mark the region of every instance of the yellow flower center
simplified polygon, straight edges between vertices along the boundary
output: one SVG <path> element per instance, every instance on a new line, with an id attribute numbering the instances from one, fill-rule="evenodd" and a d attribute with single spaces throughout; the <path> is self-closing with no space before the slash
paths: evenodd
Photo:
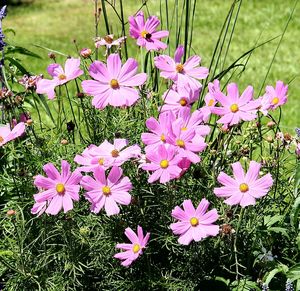
<path id="1" fill-rule="evenodd" d="M 113 42 L 113 38 L 110 36 L 108 35 L 104 37 L 104 40 L 109 44 L 111 44 Z"/>
<path id="2" fill-rule="evenodd" d="M 111 152 L 112 157 L 116 158 L 117 157 L 119 156 L 119 151 L 115 149 Z"/>
<path id="3" fill-rule="evenodd" d="M 187 100 L 185 98 L 181 98 L 179 102 L 181 106 L 186 106 L 187 104 Z"/>
<path id="4" fill-rule="evenodd" d="M 61 74 L 58 76 L 59 80 L 65 80 L 67 78 L 66 75 L 62 74 Z"/>
<path id="5" fill-rule="evenodd" d="M 147 31 L 145 30 L 143 30 L 140 34 L 142 38 L 149 39 L 150 39 L 152 35 Z"/>
<path id="6" fill-rule="evenodd" d="M 239 188 L 242 193 L 243 191 L 243 193 L 248 191 L 249 190 L 249 186 L 245 183 L 241 183 L 243 184 L 240 184 Z"/>
<path id="7" fill-rule="evenodd" d="M 277 97 L 273 98 L 272 103 L 274 105 L 275 105 L 279 103 L 279 99 L 280 98 Z"/>
<path id="8" fill-rule="evenodd" d="M 116 89 L 118 89 L 119 88 L 119 84 L 117 80 L 116 79 L 112 79 L 110 82 L 110 84 L 111 88 Z"/>
<path id="9" fill-rule="evenodd" d="M 208 106 L 213 106 L 215 100 L 214 99 L 210 99 L 208 103 Z"/>
<path id="10" fill-rule="evenodd" d="M 180 147 L 182 148 L 185 147 L 185 142 L 182 140 L 180 139 L 176 141 L 176 144 Z"/>
<path id="11" fill-rule="evenodd" d="M 111 190 L 109 186 L 103 186 L 102 189 L 103 195 L 108 196 L 111 194 Z"/>
<path id="12" fill-rule="evenodd" d="M 4 140 L 4 139 L 1 135 L 0 137 L 0 142 L 1 144 Z"/>
<path id="13" fill-rule="evenodd" d="M 165 159 L 161 161 L 160 164 L 161 168 L 165 169 L 166 168 L 170 165 L 169 164 L 168 160 L 165 160 Z"/>
<path id="14" fill-rule="evenodd" d="M 185 127 L 181 128 L 182 131 L 186 131 L 187 129 L 187 127 Z"/>
<path id="15" fill-rule="evenodd" d="M 104 163 L 104 158 L 100 158 L 98 161 L 98 164 L 102 166 Z"/>
<path id="16" fill-rule="evenodd" d="M 176 70 L 178 73 L 182 73 L 184 70 L 184 66 L 180 63 L 176 65 Z"/>
<path id="17" fill-rule="evenodd" d="M 56 186 L 56 189 L 57 193 L 62 194 L 64 194 L 65 190 L 64 184 L 60 183 L 59 182 Z"/>
<path id="18" fill-rule="evenodd" d="M 166 138 L 164 134 L 163 135 L 162 133 L 160 138 L 162 142 L 166 142 Z"/>
<path id="19" fill-rule="evenodd" d="M 239 109 L 239 108 L 237 104 L 232 104 L 230 107 L 231 112 L 235 113 L 240 110 Z"/>
<path id="20" fill-rule="evenodd" d="M 199 224 L 199 220 L 195 217 L 192 217 L 190 220 L 190 224 L 194 227 L 198 225 Z"/>
<path id="21" fill-rule="evenodd" d="M 134 244 L 132 250 L 134 253 L 138 253 L 141 248 L 139 244 Z"/>

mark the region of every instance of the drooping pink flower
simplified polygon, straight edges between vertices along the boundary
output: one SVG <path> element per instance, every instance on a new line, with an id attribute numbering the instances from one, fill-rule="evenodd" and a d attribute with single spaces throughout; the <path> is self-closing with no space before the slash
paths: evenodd
<path id="1" fill-rule="evenodd" d="M 118 244 L 117 243 L 116 248 L 124 250 L 123 251 L 114 255 L 114 259 L 115 258 L 122 260 L 122 261 L 121 265 L 126 266 L 126 267 L 132 264 L 132 262 L 138 258 L 143 252 L 148 242 L 150 235 L 150 233 L 146 233 L 144 237 L 142 227 L 138 226 L 137 229 L 137 234 L 130 228 L 129 227 L 125 229 L 125 234 L 130 241 L 132 243 L 124 243 Z"/>
<path id="2" fill-rule="evenodd" d="M 220 91 L 215 93 L 216 100 L 220 103 L 222 107 L 215 107 L 211 109 L 213 113 L 223 116 L 216 123 L 220 123 L 232 125 L 238 124 L 241 120 L 245 121 L 249 121 L 253 120 L 258 117 L 256 113 L 260 104 L 260 100 L 253 100 L 253 86 L 248 86 L 242 94 L 243 95 L 239 96 L 238 86 L 234 83 L 230 83 L 227 87 L 227 96 Z"/>
<path id="3" fill-rule="evenodd" d="M 281 81 L 280 80 L 276 82 L 276 86 L 275 88 L 271 86 L 266 86 L 266 91 L 264 95 L 260 98 L 261 102 L 261 106 L 260 111 L 265 115 L 267 115 L 268 111 L 269 110 L 273 110 L 280 106 L 284 105 L 287 101 L 287 99 L 288 85 L 286 85 Z"/>
<path id="4" fill-rule="evenodd" d="M 146 149 L 146 151 L 152 150 L 156 150 L 156 149 L 159 145 L 167 143 L 169 139 L 169 133 L 171 130 L 172 123 L 175 121 L 175 115 L 170 112 L 164 112 L 159 115 L 159 119 L 158 121 L 153 117 L 149 117 L 151 118 L 147 119 L 146 124 L 147 128 L 152 132 L 150 133 L 142 133 L 141 138 L 143 142 L 147 145 L 145 149 Z"/>
<path id="5" fill-rule="evenodd" d="M 175 114 L 177 114 L 180 109 L 183 108 L 191 108 L 191 105 L 198 99 L 199 95 L 200 89 L 194 90 L 191 89 L 189 85 L 187 85 L 182 87 L 178 86 L 176 91 L 172 89 L 168 90 L 163 94 L 162 98 L 164 102 L 164 104 L 161 109 L 161 112 L 167 111 L 171 111 Z"/>
<path id="6" fill-rule="evenodd" d="M 46 79 L 39 79 L 36 84 L 36 92 L 40 94 L 46 94 L 50 100 L 55 98 L 55 92 L 54 90 L 56 86 L 62 85 L 82 75 L 83 71 L 80 68 L 80 59 L 70 58 L 66 60 L 64 70 L 59 64 L 55 63 L 48 66 L 47 71 L 53 78 L 52 80 Z"/>
<path id="7" fill-rule="evenodd" d="M 169 37 L 169 32 L 164 30 L 165 31 L 156 31 L 157 27 L 161 24 L 159 20 L 156 16 L 150 16 L 145 23 L 143 11 L 139 11 L 136 16 L 129 16 L 129 26 L 130 24 L 129 30 L 130 36 L 135 39 L 137 39 L 137 45 L 144 47 L 149 51 L 152 50 L 158 50 L 162 49 L 163 50 L 167 48 L 166 44 L 160 41 L 161 38 Z"/>
<path id="8" fill-rule="evenodd" d="M 142 164 L 142 170 L 153 171 L 148 180 L 149 183 L 152 183 L 159 179 L 161 183 L 165 183 L 173 179 L 174 179 L 180 175 L 182 169 L 178 165 L 182 158 L 182 157 L 176 154 L 176 148 L 170 145 L 159 145 L 156 150 L 150 150 L 146 152 L 146 157 L 149 163 Z"/>
<path id="9" fill-rule="evenodd" d="M 9 125 L 0 126 L 0 147 L 7 143 L 8 142 L 17 138 L 23 135 L 25 131 L 25 126 L 24 122 L 19 122 L 21 123 L 16 124 L 12 130 L 11 130 Z"/>
<path id="10" fill-rule="evenodd" d="M 51 163 L 44 165 L 43 168 L 47 176 L 37 175 L 34 182 L 35 186 L 44 190 L 34 195 L 35 204 L 32 211 L 37 213 L 41 211 L 40 207 L 44 207 L 44 202 L 46 202 L 48 206 L 45 212 L 49 214 L 56 215 L 63 208 L 65 213 L 72 209 L 73 209 L 73 200 L 78 201 L 79 199 L 79 192 L 80 188 L 79 183 L 82 177 L 81 173 L 77 170 L 71 172 L 70 168 L 70 164 L 66 161 L 62 159 L 61 166 L 61 175 L 58 171 L 55 166 Z"/>
<path id="11" fill-rule="evenodd" d="M 180 162 L 179 161 L 178 166 L 182 169 L 181 172 L 177 178 L 179 178 L 177 179 L 181 178 L 184 174 L 189 168 L 191 164 L 191 161 L 187 158 L 182 158 Z"/>
<path id="12" fill-rule="evenodd" d="M 212 112 L 212 108 L 214 108 L 217 102 L 217 101 L 214 96 L 216 92 L 221 92 L 219 82 L 217 79 L 213 81 L 213 83 L 210 82 L 208 85 L 208 89 L 209 91 L 206 95 L 204 99 L 205 103 L 205 106 L 201 107 L 200 110 L 202 112 L 203 116 L 203 121 L 206 122 L 207 122 Z"/>
<path id="13" fill-rule="evenodd" d="M 91 64 L 89 71 L 90 76 L 96 80 L 86 80 L 82 82 L 82 85 L 84 93 L 94 96 L 92 103 L 96 108 L 101 109 L 105 108 L 108 104 L 114 106 L 131 106 L 140 98 L 137 90 L 132 87 L 143 85 L 147 78 L 147 74 L 143 73 L 137 74 L 138 62 L 132 58 L 129 58 L 123 66 L 122 65 L 119 54 L 110 54 L 107 60 L 107 65 L 99 61 L 96 61 Z"/>
<path id="14" fill-rule="evenodd" d="M 218 177 L 218 182 L 225 186 L 217 188 L 215 188 L 214 192 L 218 197 L 222 197 L 227 198 L 224 202 L 229 205 L 235 205 L 239 204 L 243 207 L 250 205 L 255 205 L 257 199 L 262 197 L 266 195 L 269 191 L 273 183 L 272 177 L 269 173 L 260 178 L 259 177 L 259 173 L 261 166 L 261 164 L 251 160 L 249 168 L 246 174 L 245 173 L 240 162 L 233 163 L 232 166 L 234 178 L 230 177 L 225 172 L 221 172 Z"/>
<path id="15" fill-rule="evenodd" d="M 184 49 L 182 45 L 176 49 L 174 59 L 169 56 L 165 55 L 161 55 L 154 58 L 154 62 L 156 67 L 161 70 L 160 76 L 166 79 L 170 79 L 174 81 L 177 85 L 182 87 L 187 84 L 194 90 L 199 90 L 202 86 L 198 79 L 205 79 L 208 75 L 208 68 L 200 67 L 201 58 L 198 56 L 192 56 L 184 63 L 180 62 L 184 53 Z"/>
<path id="16" fill-rule="evenodd" d="M 204 197 L 200 202 L 196 209 L 195 209 L 191 200 L 184 200 L 183 205 L 183 209 L 177 206 L 172 210 L 172 216 L 179 221 L 170 225 L 171 230 L 172 229 L 173 233 L 180 236 L 178 240 L 179 243 L 185 245 L 189 245 L 193 240 L 197 242 L 209 236 L 216 236 L 219 232 L 219 225 L 212 224 L 218 219 L 217 209 L 213 209 L 209 211 L 207 211 L 210 203 Z"/>
<path id="17" fill-rule="evenodd" d="M 104 38 L 96 39 L 95 42 L 95 47 L 98 48 L 102 46 L 106 46 L 107 49 L 109 49 L 113 46 L 119 46 L 126 40 L 126 36 L 123 36 L 119 38 L 114 40 L 114 35 L 112 34 L 108 35 L 103 37 Z"/>
<path id="18" fill-rule="evenodd" d="M 82 177 L 81 184 L 86 191 L 85 195 L 86 199 L 91 203 L 91 212 L 98 213 L 104 206 L 107 215 L 114 215 L 119 213 L 120 211 L 118 204 L 125 205 L 129 205 L 131 201 L 131 195 L 127 192 L 132 189 L 132 185 L 128 177 L 122 177 L 123 172 L 121 168 L 114 166 L 110 171 L 106 179 L 104 168 L 99 167 L 94 170 L 94 179 L 89 176 Z"/>

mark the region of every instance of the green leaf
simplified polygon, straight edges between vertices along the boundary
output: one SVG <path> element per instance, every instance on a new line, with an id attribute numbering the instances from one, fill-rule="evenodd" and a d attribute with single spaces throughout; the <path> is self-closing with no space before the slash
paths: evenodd
<path id="1" fill-rule="evenodd" d="M 298 195 L 298 189 L 300 182 L 300 163 L 298 159 L 297 163 L 295 177 L 294 195 L 296 198 Z"/>
<path id="2" fill-rule="evenodd" d="M 16 60 L 10 57 L 7 57 L 6 55 L 5 60 L 7 60 L 13 65 L 17 67 L 22 74 L 28 74 L 28 71 Z"/>
<path id="3" fill-rule="evenodd" d="M 35 47 L 41 48 L 43 49 L 57 54 L 68 57 L 68 55 L 56 50 L 54 50 L 50 48 L 45 47 L 40 45 L 34 44 Z"/>
<path id="4" fill-rule="evenodd" d="M 300 203 L 300 197 L 296 198 L 292 207 L 290 218 L 291 225 L 297 228 L 298 228 L 299 222 Z"/>
<path id="5" fill-rule="evenodd" d="M 284 217 L 283 215 L 279 215 L 269 216 L 269 215 L 264 217 L 264 225 L 268 228 L 269 228 L 276 223 L 282 220 Z"/>
<path id="6" fill-rule="evenodd" d="M 8 46 L 5 53 L 7 54 L 5 55 L 16 54 L 16 53 L 18 54 L 30 56 L 32 57 L 41 59 L 41 57 L 37 54 L 28 50 L 28 49 L 22 47 L 16 46 Z"/>
<path id="7" fill-rule="evenodd" d="M 287 275 L 288 278 L 292 281 L 299 280 L 300 278 L 300 263 L 297 264 L 290 268 L 286 275 Z"/>

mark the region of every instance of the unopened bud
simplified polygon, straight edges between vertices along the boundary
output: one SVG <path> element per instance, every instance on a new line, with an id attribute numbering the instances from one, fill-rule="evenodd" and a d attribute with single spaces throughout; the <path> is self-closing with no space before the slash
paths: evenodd
<path id="1" fill-rule="evenodd" d="M 67 145 L 68 144 L 68 140 L 64 139 L 62 139 L 61 142 L 62 145 Z"/>
<path id="2" fill-rule="evenodd" d="M 26 122 L 27 125 L 30 126 L 33 124 L 33 120 L 32 119 L 28 119 Z"/>
<path id="3" fill-rule="evenodd" d="M 14 216 L 16 213 L 16 211 L 12 209 L 11 209 L 7 211 L 7 216 Z"/>
<path id="4" fill-rule="evenodd" d="M 92 53 L 92 50 L 89 48 L 84 48 L 80 51 L 80 55 L 84 58 L 88 58 Z"/>
<path id="5" fill-rule="evenodd" d="M 275 122 L 271 121 L 270 120 L 267 124 L 267 127 L 272 128 L 275 126 Z"/>
<path id="6" fill-rule="evenodd" d="M 56 57 L 55 53 L 51 52 L 49 54 L 48 52 L 48 57 L 51 59 L 55 59 Z"/>
<path id="7" fill-rule="evenodd" d="M 274 140 L 272 136 L 267 136 L 266 140 L 268 141 L 266 142 L 272 143 Z"/>

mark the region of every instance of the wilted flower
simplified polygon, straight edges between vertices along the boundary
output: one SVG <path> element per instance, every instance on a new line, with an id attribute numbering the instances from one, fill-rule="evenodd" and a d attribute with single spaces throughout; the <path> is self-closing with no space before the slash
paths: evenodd
<path id="1" fill-rule="evenodd" d="M 32 76 L 24 75 L 18 82 L 26 88 L 26 90 L 35 89 L 36 89 L 36 84 L 41 78 L 42 80 L 42 75 L 36 75 Z"/>
<path id="2" fill-rule="evenodd" d="M 129 32 L 131 37 L 137 39 L 137 45 L 144 47 L 148 50 L 158 50 L 162 49 L 163 50 L 167 48 L 166 44 L 160 41 L 161 38 L 169 37 L 169 31 L 156 31 L 156 29 L 160 24 L 159 19 L 155 16 L 150 16 L 145 23 L 143 11 L 139 11 L 136 16 L 129 16 Z"/>
<path id="3" fill-rule="evenodd" d="M 72 209 L 73 209 L 73 200 L 78 201 L 79 199 L 79 192 L 80 188 L 79 183 L 82 177 L 81 173 L 77 170 L 71 172 L 70 168 L 70 164 L 66 161 L 62 160 L 61 165 L 62 173 L 61 171 L 61 175 L 52 163 L 45 164 L 43 168 L 47 176 L 47 177 L 40 175 L 36 176 L 34 183 L 38 188 L 42 188 L 44 190 L 39 193 L 34 195 L 35 203 L 32 209 L 32 213 L 39 213 L 47 206 L 46 213 L 50 214 L 55 215 L 63 208 L 65 213 Z"/>
<path id="4" fill-rule="evenodd" d="M 223 172 L 220 173 L 218 177 L 218 182 L 225 186 L 218 188 L 214 188 L 214 193 L 219 197 L 223 197 L 227 198 L 224 202 L 229 205 L 235 205 L 239 204 L 243 207 L 251 205 L 255 205 L 256 199 L 260 198 L 266 195 L 269 191 L 273 183 L 273 179 L 269 173 L 262 177 L 258 179 L 261 164 L 251 160 L 249 168 L 246 174 L 245 173 L 240 162 L 233 163 L 232 166 L 234 177 L 234 179 Z"/>
<path id="5" fill-rule="evenodd" d="M 118 253 L 114 255 L 114 259 L 115 258 L 122 260 L 122 261 L 121 265 L 126 266 L 126 267 L 132 264 L 132 262 L 138 258 L 143 252 L 148 242 L 150 235 L 150 233 L 146 233 L 144 237 L 142 227 L 138 226 L 137 229 L 137 235 L 130 227 L 126 228 L 125 233 L 126 237 L 132 242 L 130 243 L 125 243 L 117 244 L 116 247 L 125 251 Z"/>
<path id="6" fill-rule="evenodd" d="M 213 209 L 209 211 L 207 211 L 210 203 L 204 197 L 200 202 L 196 209 L 195 209 L 191 200 L 184 200 L 183 205 L 183 209 L 177 206 L 172 210 L 172 216 L 180 222 L 172 223 L 170 227 L 175 235 L 180 235 L 178 242 L 181 244 L 186 245 L 190 244 L 192 240 L 197 242 L 209 236 L 216 236 L 219 232 L 219 226 L 214 224 L 218 218 L 217 210 Z"/>
<path id="7" fill-rule="evenodd" d="M 137 90 L 132 87 L 143 85 L 147 78 L 147 74 L 143 73 L 137 74 L 138 62 L 132 58 L 128 59 L 122 67 L 122 63 L 119 54 L 110 54 L 107 60 L 107 64 L 97 61 L 92 63 L 89 69 L 89 74 L 96 80 L 86 80 L 82 82 L 83 91 L 88 94 L 94 97 L 92 101 L 93 106 L 99 109 L 105 108 L 108 104 L 116 107 L 119 106 L 131 106 L 140 98 Z"/>
<path id="8" fill-rule="evenodd" d="M 95 47 L 98 48 L 102 46 L 106 46 L 107 49 L 109 49 L 113 46 L 119 46 L 126 40 L 126 36 L 123 36 L 119 38 L 114 40 L 114 35 L 112 34 L 108 35 L 103 37 L 104 38 L 99 38 L 95 39 Z"/>
<path id="9" fill-rule="evenodd" d="M 98 213 L 104 206 L 107 215 L 113 215 L 118 214 L 120 210 L 117 204 L 125 205 L 129 205 L 131 201 L 131 195 L 127 192 L 132 189 L 132 185 L 128 177 L 121 178 L 123 173 L 122 169 L 115 166 L 110 171 L 107 178 L 106 178 L 104 169 L 100 167 L 96 168 L 93 173 L 95 179 L 89 176 L 82 177 L 81 184 L 86 191 L 85 196 L 88 201 L 92 203 L 91 208 L 91 212 Z"/>
<path id="10" fill-rule="evenodd" d="M 55 95 L 55 91 L 54 90 L 56 86 L 62 85 L 78 77 L 84 73 L 80 68 L 80 59 L 70 58 L 66 60 L 64 70 L 59 64 L 55 63 L 48 66 L 47 71 L 53 78 L 52 80 L 46 79 L 41 79 L 37 81 L 36 86 L 37 87 L 36 92 L 40 94 L 47 94 L 49 99 L 54 99 Z"/>
<path id="11" fill-rule="evenodd" d="M 177 86 L 184 86 L 187 84 L 194 90 L 199 90 L 202 86 L 198 79 L 205 79 L 209 74 L 208 68 L 200 67 L 201 58 L 198 56 L 192 56 L 184 63 L 181 62 L 184 53 L 184 49 L 181 44 L 175 51 L 174 60 L 169 56 L 165 55 L 161 55 L 154 58 L 154 62 L 156 67 L 161 70 L 160 76 L 166 79 L 170 79 L 174 81 Z"/>

